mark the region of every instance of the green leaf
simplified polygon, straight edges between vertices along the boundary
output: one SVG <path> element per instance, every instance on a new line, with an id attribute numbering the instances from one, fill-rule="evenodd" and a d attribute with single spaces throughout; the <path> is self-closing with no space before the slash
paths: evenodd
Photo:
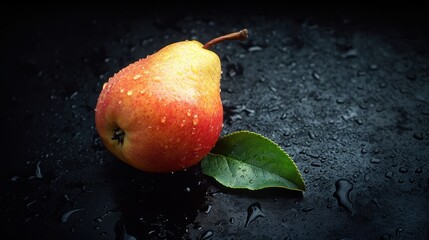
<path id="1" fill-rule="evenodd" d="M 275 142 L 257 133 L 246 131 L 239 131 L 227 135 L 219 139 L 215 146 L 207 156 L 202 160 L 201 165 L 203 173 L 214 178 L 224 186 L 232 188 L 241 188 L 255 190 L 272 187 L 285 188 L 292 190 L 305 191 L 306 188 L 302 177 L 296 165 L 286 152 L 279 147 Z"/>

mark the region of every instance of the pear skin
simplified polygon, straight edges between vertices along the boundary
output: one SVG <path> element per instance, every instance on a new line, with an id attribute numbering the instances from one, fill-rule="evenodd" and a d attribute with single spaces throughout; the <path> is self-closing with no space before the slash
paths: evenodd
<path id="1" fill-rule="evenodd" d="M 138 61 L 126 67 L 113 76 L 102 88 L 96 108 L 96 126 L 104 144 L 116 157 L 136 168 L 150 172 L 168 172 L 180 170 L 195 164 L 210 151 L 216 142 L 221 132 L 223 119 L 223 110 L 220 95 L 220 85 L 221 67 L 219 57 L 213 52 L 202 48 L 202 44 L 195 41 L 185 41 L 169 45 L 152 55 Z M 121 129 L 124 133 L 123 140 L 112 139 L 115 132 Z"/>
<path id="2" fill-rule="evenodd" d="M 182 170 L 198 163 L 214 146 L 221 133 L 223 122 L 223 109 L 220 93 L 221 63 L 217 54 L 207 49 L 200 43 L 196 41 L 183 41 L 168 45 L 152 55 L 131 64 L 119 71 L 104 84 L 98 99 L 95 111 L 95 120 L 96 128 L 106 148 L 118 158 L 124 162 L 138 169 L 149 172 L 170 172 Z"/>

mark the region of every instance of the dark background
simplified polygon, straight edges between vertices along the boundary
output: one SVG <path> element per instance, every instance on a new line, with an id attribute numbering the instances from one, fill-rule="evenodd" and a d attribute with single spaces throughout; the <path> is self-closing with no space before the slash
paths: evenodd
<path id="1" fill-rule="evenodd" d="M 173 6 L 161 3 L 154 5 L 130 4 L 57 7 L 47 3 L 20 7 L 5 7 L 1 18 L 2 34 L 1 68 L 3 153 L 0 180 L 0 217 L 3 235 L 13 239 L 236 239 L 429 239 L 429 173 L 429 48 L 427 19 L 424 7 L 412 5 L 381 6 L 323 5 L 291 5 L 284 7 L 275 5 L 225 4 L 210 2 L 211 7 L 181 5 Z M 292 191 L 271 189 L 256 192 L 226 189 L 201 173 L 198 165 L 174 174 L 149 174 L 133 169 L 119 161 L 104 148 L 94 127 L 94 109 L 102 84 L 119 69 L 173 42 L 196 38 L 203 43 L 216 36 L 245 28 L 249 28 L 249 39 L 243 42 L 227 42 L 212 48 L 222 59 L 222 95 L 225 117 L 222 135 L 243 129 L 257 132 L 272 139 L 291 155 L 303 175 L 308 190 L 302 194 Z M 336 184 L 349 189 L 350 195 L 342 193 L 343 204 L 336 198 Z M 262 215 L 249 223 L 248 217 Z"/>

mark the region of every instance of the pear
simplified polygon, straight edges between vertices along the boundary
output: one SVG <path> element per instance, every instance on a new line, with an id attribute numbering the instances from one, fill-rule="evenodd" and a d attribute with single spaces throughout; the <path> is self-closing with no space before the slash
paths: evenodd
<path id="1" fill-rule="evenodd" d="M 243 39 L 247 38 L 247 29 L 213 39 L 204 45 L 194 40 L 177 42 L 166 46 L 154 54 L 130 64 L 115 74 L 103 86 L 99 96 L 95 110 L 95 122 L 98 133 L 107 149 L 119 159 L 133 167 L 148 172 L 172 172 L 185 169 L 200 162 L 209 152 L 213 148 L 219 137 L 223 126 L 223 109 L 220 93 L 221 63 L 217 54 L 208 49 L 213 45 L 226 40 Z"/>

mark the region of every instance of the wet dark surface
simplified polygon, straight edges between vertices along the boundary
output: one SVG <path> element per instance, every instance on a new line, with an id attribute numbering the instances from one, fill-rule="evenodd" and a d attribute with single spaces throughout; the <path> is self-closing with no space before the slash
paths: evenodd
<path id="1" fill-rule="evenodd" d="M 199 13 L 179 8 L 174 13 L 166 14 L 159 7 L 154 10 L 91 8 L 86 10 L 43 8 L 7 9 L 17 16 L 14 20 L 2 19 L 5 36 L 2 52 L 2 112 L 3 152 L 1 173 L 0 212 L 2 235 L 17 239 L 429 239 L 429 209 L 429 50 L 428 32 L 423 11 L 418 8 L 376 9 L 366 10 L 343 6 L 332 10 L 297 8 L 286 10 L 265 7 L 220 13 L 215 9 Z M 200 173 L 199 165 L 175 174 L 149 174 L 133 169 L 119 161 L 104 148 L 94 127 L 94 107 L 102 85 L 111 75 L 126 65 L 155 51 L 172 42 L 195 38 L 204 43 L 216 36 L 244 28 L 249 28 L 250 38 L 244 42 L 229 42 L 213 47 L 222 59 L 223 74 L 221 91 L 225 112 L 223 135 L 241 129 L 254 131 L 271 138 L 290 154 L 303 174 L 308 190 L 303 193 L 272 189 L 253 192 L 226 189 Z"/>

